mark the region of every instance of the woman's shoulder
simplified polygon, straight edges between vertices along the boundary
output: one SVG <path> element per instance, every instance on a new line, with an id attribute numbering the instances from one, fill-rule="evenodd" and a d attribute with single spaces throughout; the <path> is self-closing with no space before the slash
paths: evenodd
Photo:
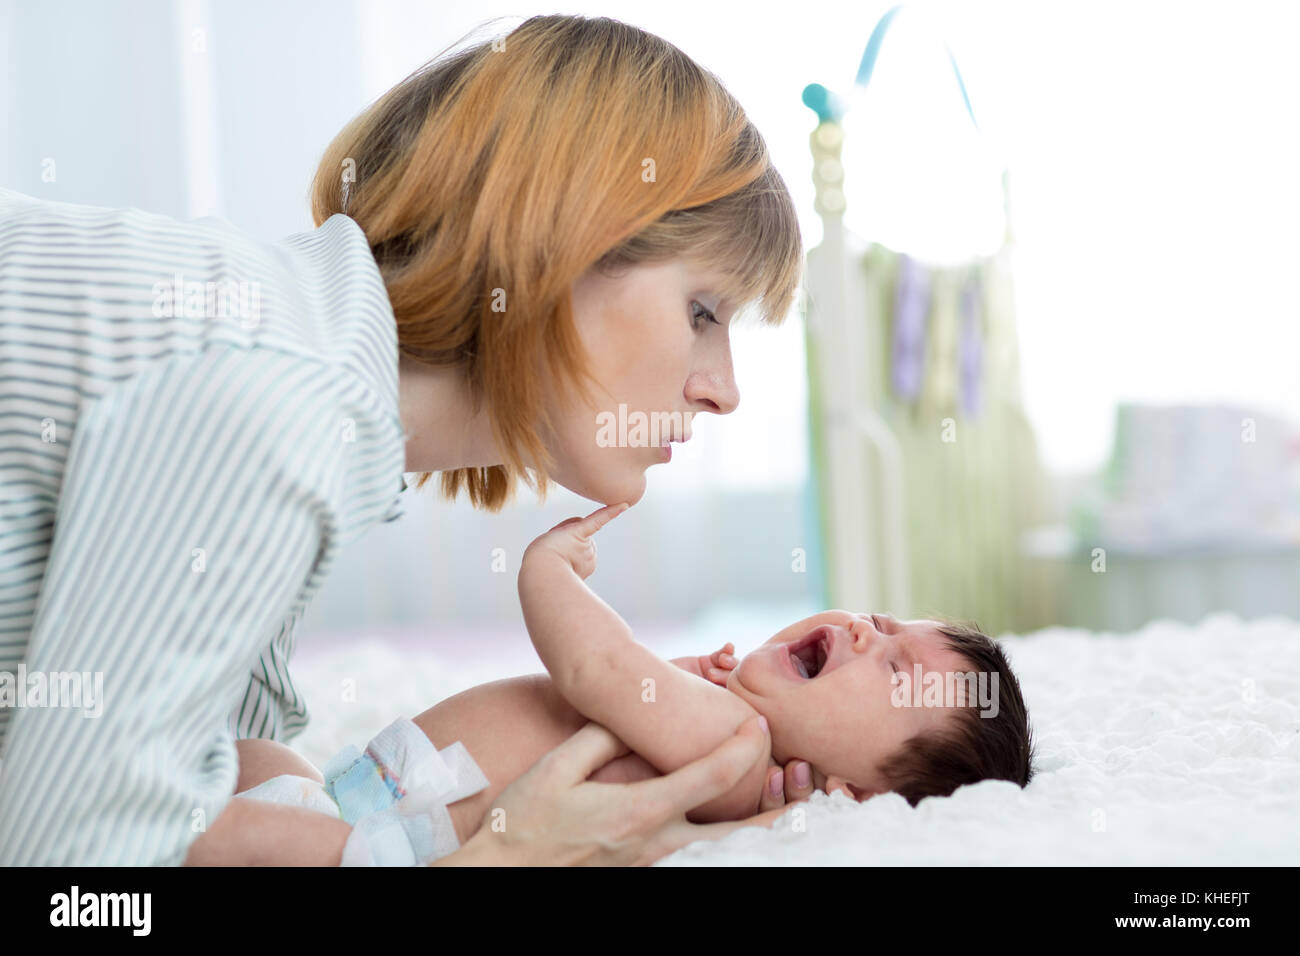
<path id="1" fill-rule="evenodd" d="M 183 374 L 191 402 L 202 389 L 217 406 L 253 389 L 292 382 L 283 407 L 324 410 L 348 453 L 349 485 L 364 488 L 365 513 L 392 514 L 404 467 L 404 435 L 399 413 L 396 326 L 383 282 L 360 227 L 345 216 L 334 216 L 319 228 L 274 241 L 260 240 L 219 219 L 185 221 L 132 208 L 110 208 L 49 201 L 8 190 L 0 191 L 0 225 L 6 240 L 0 248 L 0 324 L 9 345 L 3 370 L 12 377 L 36 381 L 63 410 L 58 421 L 70 433 L 91 408 L 143 388 L 164 391 Z"/>
<path id="2" fill-rule="evenodd" d="M 28 310 L 45 317 L 40 335 L 77 339 L 76 347 L 110 362 L 106 377 L 118 380 L 157 358 L 222 346 L 279 351 L 320 362 L 369 393 L 378 414 L 396 415 L 398 392 L 396 322 L 382 278 L 361 227 L 346 215 L 333 215 L 320 226 L 264 241 L 216 215 L 186 221 L 132 207 L 105 207 L 55 201 L 0 188 L 0 220 L 5 236 L 0 286 L 16 304 L 0 309 L 0 320 Z"/>

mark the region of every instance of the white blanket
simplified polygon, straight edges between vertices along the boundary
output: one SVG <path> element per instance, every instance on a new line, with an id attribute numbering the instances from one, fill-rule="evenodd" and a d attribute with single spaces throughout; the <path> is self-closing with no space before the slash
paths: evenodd
<path id="1" fill-rule="evenodd" d="M 1113 635 L 1058 628 L 1001 638 L 1025 693 L 1036 744 L 1038 774 L 1025 791 L 1010 783 L 989 781 L 911 807 L 898 795 L 879 796 L 859 805 L 841 797 L 818 794 L 767 830 L 747 827 L 719 841 L 700 841 L 666 858 L 658 865 L 985 864 L 1153 864 L 1157 865 L 1300 864 L 1300 624 L 1276 617 L 1246 622 L 1232 615 L 1213 615 L 1194 627 L 1159 621 L 1133 634 Z M 294 745 L 319 766 L 346 742 L 361 744 L 396 715 L 412 716 L 444 697 L 479 682 L 539 669 L 522 632 L 513 657 L 501 655 L 495 642 L 487 662 L 467 664 L 463 655 L 409 650 L 367 640 L 295 659 L 295 678 L 308 697 L 313 720 Z M 794 617 L 781 613 L 762 623 L 724 612 L 699 623 L 672 646 L 650 645 L 664 656 L 711 650 L 731 639 L 742 654 Z"/>

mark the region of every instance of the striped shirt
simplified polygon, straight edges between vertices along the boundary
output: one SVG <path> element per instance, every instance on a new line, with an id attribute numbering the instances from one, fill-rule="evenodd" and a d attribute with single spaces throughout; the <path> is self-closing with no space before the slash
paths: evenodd
<path id="1" fill-rule="evenodd" d="M 344 215 L 274 243 L 262 242 L 217 219 L 182 221 L 148 213 L 51 202 L 0 189 L 0 864 L 169 865 L 183 862 L 189 846 L 230 800 L 237 778 L 236 737 L 292 738 L 309 717 L 287 671 L 298 621 L 341 549 L 375 523 L 401 517 L 406 445 L 398 407 L 396 323 L 382 279 L 360 226 Z"/>

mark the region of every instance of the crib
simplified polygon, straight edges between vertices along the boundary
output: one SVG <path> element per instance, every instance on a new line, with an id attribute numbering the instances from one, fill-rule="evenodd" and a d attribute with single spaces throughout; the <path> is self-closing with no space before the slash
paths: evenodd
<path id="1" fill-rule="evenodd" d="M 1022 404 L 1011 273 L 1012 242 L 1008 173 L 1002 174 L 1006 234 L 998 253 L 963 264 L 934 266 L 855 234 L 845 226 L 844 110 L 845 99 L 816 83 L 805 89 L 803 99 L 819 119 L 809 138 L 817 211 L 825 227 L 822 243 L 808 252 L 805 309 L 812 485 L 826 606 L 973 620 L 987 631 L 1024 630 L 1052 621 L 1059 587 L 1039 565 L 1027 559 L 1023 542 L 1051 509 L 1047 482 Z M 881 45 L 900 6 L 883 15 L 869 39 L 855 83 L 869 83 Z M 961 73 L 949 50 L 955 84 L 973 124 L 975 118 Z"/>

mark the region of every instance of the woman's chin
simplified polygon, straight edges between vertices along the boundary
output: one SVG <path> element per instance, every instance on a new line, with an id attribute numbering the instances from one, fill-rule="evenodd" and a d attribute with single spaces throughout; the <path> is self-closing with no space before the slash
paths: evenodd
<path id="1" fill-rule="evenodd" d="M 646 484 L 644 473 L 638 473 L 634 482 L 630 482 L 626 491 L 616 497 L 615 501 L 623 501 L 627 502 L 629 506 L 634 505 L 643 497 L 646 489 Z"/>
<path id="2" fill-rule="evenodd" d="M 646 488 L 644 472 L 636 472 L 622 480 L 618 480 L 607 474 L 596 476 L 593 480 L 573 483 L 559 482 L 569 490 L 578 495 L 591 501 L 606 505 L 625 503 L 635 505 L 644 495 Z"/>

